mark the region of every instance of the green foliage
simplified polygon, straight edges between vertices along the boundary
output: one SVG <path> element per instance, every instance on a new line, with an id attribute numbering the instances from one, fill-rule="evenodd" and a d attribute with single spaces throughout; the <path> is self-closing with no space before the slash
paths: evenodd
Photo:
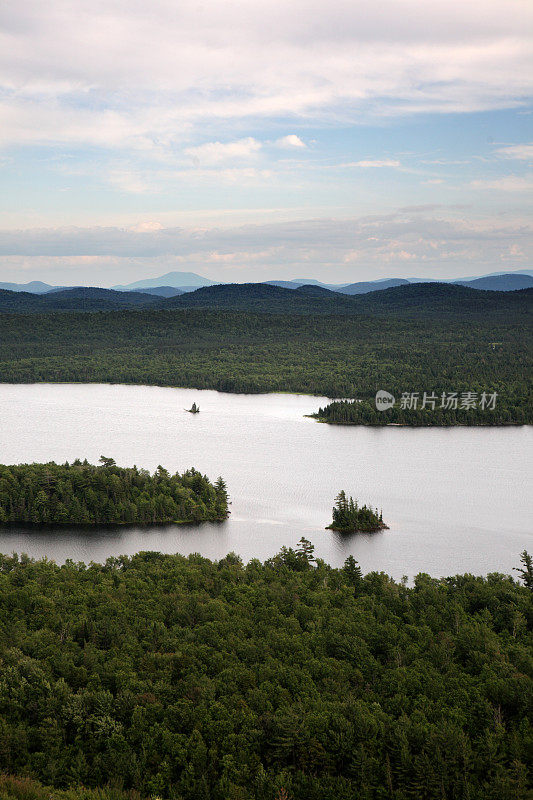
<path id="1" fill-rule="evenodd" d="M 383 521 L 382 514 L 365 505 L 359 507 L 357 502 L 350 496 L 349 501 L 343 489 L 341 490 L 335 500 L 335 505 L 332 510 L 332 515 L 333 519 L 331 525 L 327 528 L 344 533 L 367 532 L 374 532 L 387 528 Z"/>
<path id="2" fill-rule="evenodd" d="M 524 800 L 532 796 L 528 767 L 531 749 L 533 611 L 531 591 L 505 575 L 493 574 L 484 579 L 468 575 L 438 580 L 420 574 L 411 588 L 380 573 L 362 574 L 353 558 L 337 570 L 315 559 L 308 541 L 263 563 L 253 559 L 247 566 L 233 553 L 216 563 L 194 554 L 188 557 L 146 553 L 110 559 L 103 565 L 67 562 L 64 566 L 17 556 L 0 556 L 0 773 L 28 776 L 43 783 L 43 788 L 25 779 L 0 778 L 0 800 L 121 800 L 125 791 L 175 800 L 277 800 L 412 800 Z"/>
<path id="3" fill-rule="evenodd" d="M 203 388 L 234 392 L 292 391 L 335 397 L 356 397 L 373 402 L 377 389 L 386 389 L 399 398 L 402 392 L 498 391 L 497 420 L 533 423 L 533 392 L 529 378 L 533 364 L 529 318 L 516 309 L 490 312 L 471 302 L 453 315 L 444 310 L 431 316 L 410 318 L 391 312 L 378 318 L 375 313 L 331 316 L 182 309 L 36 315 L 0 315 L 0 380 L 7 382 L 110 382 Z M 359 421 L 382 424 L 390 412 L 379 414 L 369 406 L 374 418 Z M 435 411 L 425 416 L 433 423 L 440 419 Z M 500 293 L 474 292 L 475 297 Z M 489 411 L 482 418 L 492 423 Z"/>
<path id="4" fill-rule="evenodd" d="M 140 795 L 134 791 L 124 792 L 111 787 L 92 789 L 81 788 L 63 789 L 51 788 L 43 785 L 39 782 L 26 777 L 22 778 L 6 775 L 0 775 L 0 800 L 140 800 Z"/>
<path id="5" fill-rule="evenodd" d="M 77 460 L 72 464 L 59 465 L 54 463 L 8 466 L 0 465 L 0 523 L 107 524 L 126 523 L 147 524 L 191 521 L 196 522 L 222 520 L 228 516 L 228 496 L 224 481 L 220 477 L 215 485 L 211 484 L 206 476 L 193 469 L 172 476 L 160 465 L 153 476 L 145 470 L 117 467 L 114 459 L 102 456 L 98 467 Z"/>

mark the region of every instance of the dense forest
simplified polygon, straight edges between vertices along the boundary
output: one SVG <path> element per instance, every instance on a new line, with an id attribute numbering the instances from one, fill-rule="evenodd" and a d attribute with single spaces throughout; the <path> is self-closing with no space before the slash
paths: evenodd
<path id="1" fill-rule="evenodd" d="M 402 392 L 485 391 L 498 392 L 497 412 L 512 422 L 533 422 L 533 395 L 530 378 L 533 364 L 532 340 L 528 314 L 514 310 L 487 311 L 472 304 L 448 314 L 445 303 L 438 316 L 408 317 L 388 312 L 378 318 L 373 314 L 339 315 L 278 314 L 196 309 L 153 310 L 22 315 L 0 314 L 0 380 L 7 382 L 63 381 L 136 383 L 214 389 L 233 392 L 293 391 L 334 397 L 373 399 L 378 389 L 386 389 L 399 398 Z M 502 293 L 473 293 L 500 297 Z M 387 295 L 389 290 L 372 295 Z"/>
<path id="2" fill-rule="evenodd" d="M 367 401 L 336 400 L 319 409 L 313 416 L 320 422 L 351 425 L 388 425 L 392 424 L 408 426 L 453 426 L 462 425 L 471 426 L 521 424 L 531 424 L 533 418 L 527 407 L 520 404 L 511 405 L 505 400 L 500 404 L 499 397 L 495 399 L 494 408 L 480 407 L 478 394 L 476 407 L 460 408 L 460 393 L 455 393 L 458 397 L 457 408 L 442 407 L 441 402 L 447 403 L 447 394 L 443 402 L 438 394 L 434 409 L 430 406 L 422 409 L 420 396 L 416 408 L 402 407 L 397 399 L 395 405 L 385 411 L 378 411 L 374 403 Z"/>
<path id="3" fill-rule="evenodd" d="M 344 490 L 341 490 L 335 499 L 335 505 L 332 510 L 332 522 L 327 528 L 343 533 L 370 532 L 375 532 L 387 528 L 383 521 L 382 513 L 375 510 L 365 505 L 359 506 L 357 501 L 354 501 L 352 497 L 348 499 Z"/>
<path id="4" fill-rule="evenodd" d="M 188 557 L 146 553 L 110 559 L 104 564 L 56 563 L 14 556 L 0 557 L 0 772 L 20 777 L 0 779 L 0 797 L 21 800 L 118 799 L 134 789 L 144 796 L 190 800 L 381 800 L 524 800 L 531 797 L 532 699 L 533 593 L 509 576 L 493 574 L 483 578 L 467 575 L 438 579 L 419 574 L 411 587 L 377 572 L 364 575 L 352 556 L 340 570 L 314 559 L 312 545 L 304 540 L 297 549 L 286 548 L 264 564 L 254 560 L 244 566 L 235 554 L 214 563 L 196 554 Z M 20 775 L 54 788 L 45 799 L 43 788 Z M 67 792 L 69 786 L 87 789 Z"/>
<path id="5" fill-rule="evenodd" d="M 79 287 L 54 291 L 43 294 L 37 294 L 21 291 L 17 292 L 0 289 L 0 312 L 27 313 L 42 313 L 58 311 L 82 311 L 89 312 L 154 306 L 159 307 L 162 298 L 148 294 L 133 292 L 121 292 L 107 289 Z"/>
<path id="6" fill-rule="evenodd" d="M 60 465 L 53 462 L 45 464 L 0 465 L 0 523 L 65 524 L 107 524 L 134 523 L 144 525 L 162 523 L 215 521 L 225 519 L 228 514 L 228 498 L 224 480 L 220 477 L 214 485 L 198 471 L 190 469 L 182 474 L 172 475 L 160 465 L 153 475 L 143 469 L 118 467 L 112 458 L 102 457 L 100 466 L 94 466 L 85 461 L 78 460 Z"/>

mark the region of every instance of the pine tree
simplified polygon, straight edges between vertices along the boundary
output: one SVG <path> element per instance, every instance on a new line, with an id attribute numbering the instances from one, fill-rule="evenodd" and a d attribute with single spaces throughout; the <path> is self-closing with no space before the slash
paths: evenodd
<path id="1" fill-rule="evenodd" d="M 526 587 L 533 590 L 533 558 L 525 549 L 521 554 L 520 560 L 524 568 L 514 568 L 515 571 L 519 572 L 522 579 Z"/>
<path id="2" fill-rule="evenodd" d="M 352 555 L 349 555 L 344 564 L 343 571 L 345 573 L 348 583 L 356 589 L 361 584 L 363 576 L 361 568 L 358 563 Z"/>
<path id="3" fill-rule="evenodd" d="M 315 547 L 311 542 L 304 537 L 299 540 L 299 547 L 296 552 L 297 552 L 298 556 L 310 564 L 316 560 L 314 556 L 314 551 Z"/>

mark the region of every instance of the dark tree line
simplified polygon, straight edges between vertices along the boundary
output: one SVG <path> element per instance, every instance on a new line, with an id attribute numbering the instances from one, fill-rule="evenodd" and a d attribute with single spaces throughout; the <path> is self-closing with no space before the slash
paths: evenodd
<path id="1" fill-rule="evenodd" d="M 372 401 L 336 400 L 321 408 L 313 416 L 320 421 L 334 424 L 383 426 L 392 424 L 417 427 L 428 426 L 493 426 L 515 424 L 531 424 L 532 418 L 526 401 L 525 405 L 518 398 L 510 403 L 508 396 L 498 397 L 494 408 L 442 408 L 438 405 L 434 408 L 401 408 L 397 401 L 395 406 L 380 412 Z"/>
<path id="2" fill-rule="evenodd" d="M 364 576 L 352 557 L 336 570 L 314 557 L 312 544 L 304 541 L 296 549 L 287 548 L 265 563 L 253 560 L 245 566 L 234 553 L 216 563 L 194 554 L 188 557 L 146 553 L 110 559 L 104 564 L 56 563 L 13 556 L 0 557 L 0 767 L 1 800 L 118 800 L 136 795 L 184 800 L 473 800 L 527 800 L 531 797 L 533 596 L 531 589 L 502 574 L 482 578 L 468 575 L 439 579 L 419 574 L 411 587 L 376 572 Z M 525 575 L 531 575 L 531 565 L 523 561 Z M 20 776 L 40 781 L 48 790 Z"/>
<path id="3" fill-rule="evenodd" d="M 61 465 L 52 462 L 45 464 L 0 465 L 0 523 L 69 524 L 94 524 L 133 523 L 145 525 L 159 523 L 212 521 L 225 519 L 228 514 L 228 496 L 224 480 L 220 477 L 214 485 L 198 471 L 190 469 L 182 474 L 172 475 L 160 465 L 153 475 L 143 469 L 118 467 L 112 458 L 102 457 L 100 467 L 79 460 Z"/>

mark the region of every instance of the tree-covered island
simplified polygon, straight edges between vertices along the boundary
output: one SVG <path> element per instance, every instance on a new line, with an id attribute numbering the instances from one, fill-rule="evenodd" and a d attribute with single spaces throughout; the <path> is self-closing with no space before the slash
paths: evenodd
<path id="1" fill-rule="evenodd" d="M 53 462 L 41 464 L 0 465 L 0 524 L 13 523 L 48 524 L 117 524 L 124 523 L 144 525 L 183 522 L 223 521 L 228 515 L 228 496 L 225 483 L 221 477 L 214 483 L 194 469 L 172 475 L 160 465 L 152 475 L 144 469 L 118 467 L 113 459 L 101 456 L 99 467 L 80 460 L 60 465 Z"/>
<path id="2" fill-rule="evenodd" d="M 375 510 L 368 506 L 364 505 L 360 507 L 352 497 L 348 498 L 342 489 L 335 499 L 335 505 L 332 510 L 332 523 L 326 528 L 343 533 L 370 532 L 374 532 L 389 528 L 383 521 L 382 512 L 379 513 Z"/>

